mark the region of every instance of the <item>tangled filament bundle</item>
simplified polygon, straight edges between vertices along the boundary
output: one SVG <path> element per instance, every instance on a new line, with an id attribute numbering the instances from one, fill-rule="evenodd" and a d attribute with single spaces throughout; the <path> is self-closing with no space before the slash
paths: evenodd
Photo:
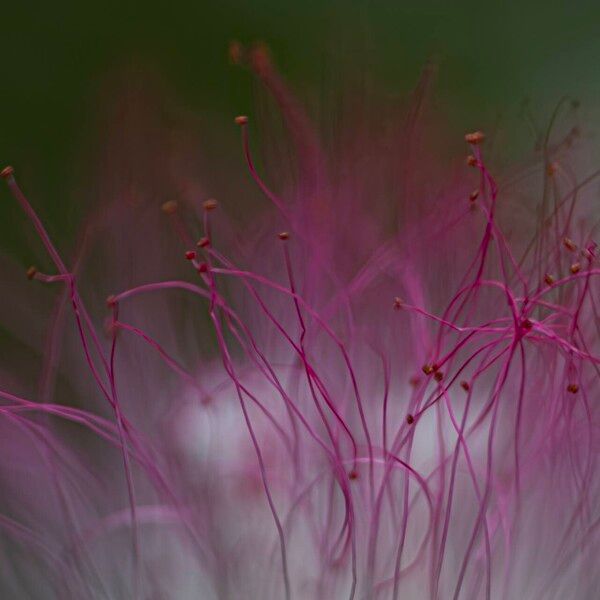
<path id="1" fill-rule="evenodd" d="M 352 161 L 375 150 L 359 144 L 341 158 L 328 159 L 307 116 L 260 46 L 248 53 L 235 44 L 231 58 L 252 68 L 278 103 L 298 160 L 297 184 L 278 195 L 254 166 L 247 117 L 237 117 L 249 174 L 273 207 L 237 232 L 214 199 L 187 205 L 170 200 L 162 204 L 162 222 L 150 225 L 135 212 L 148 207 L 118 205 L 85 242 L 102 249 L 104 275 L 85 280 L 84 252 L 71 264 L 62 258 L 8 167 L 2 174 L 39 236 L 54 266 L 52 275 L 30 267 L 27 277 L 50 285 L 57 296 L 44 355 L 39 398 L 25 399 L 26 382 L 0 390 L 5 445 L 19 454 L 22 468 L 36 475 L 29 483 L 9 468 L 2 470 L 7 488 L 0 525 L 17 565 L 12 576 L 4 576 L 7 594 L 26 589 L 37 598 L 591 598 L 599 582 L 595 561 L 599 541 L 598 408 L 600 349 L 598 262 L 590 190 L 599 173 L 579 177 L 568 165 L 577 130 L 556 141 L 550 127 L 535 161 L 497 182 L 487 166 L 482 132 L 465 135 L 470 154 L 453 189 L 437 193 L 405 184 L 423 165 L 415 156 L 405 156 L 400 182 L 383 201 L 369 195 L 370 181 L 386 169 L 394 180 L 399 166 L 383 158 L 375 174 Z M 533 215 L 509 214 L 519 184 L 542 181 Z M 172 256 L 154 245 L 166 236 L 175 240 L 188 276 L 169 276 Z M 139 259 L 139 274 L 161 274 L 119 289 L 121 264 Z M 22 551 L 36 564 L 37 576 L 24 584 Z M 56 378 L 69 380 L 71 396 L 56 393 Z M 107 286 L 114 286 L 103 308 L 96 298 Z M 424 179 L 435 178 L 437 171 L 427 166 Z M 198 360 L 197 339 L 206 345 Z"/>

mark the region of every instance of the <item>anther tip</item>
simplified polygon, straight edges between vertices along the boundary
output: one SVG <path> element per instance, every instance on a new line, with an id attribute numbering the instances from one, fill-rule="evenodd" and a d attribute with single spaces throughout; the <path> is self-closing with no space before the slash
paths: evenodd
<path id="1" fill-rule="evenodd" d="M 283 231 L 278 234 L 279 239 L 283 241 L 288 240 L 290 236 L 289 232 L 285 231 Z"/>
<path id="2" fill-rule="evenodd" d="M 418 386 L 420 384 L 421 380 L 418 376 L 410 376 L 408 384 L 414 387 Z"/>
<path id="3" fill-rule="evenodd" d="M 117 302 L 117 300 L 116 296 L 111 294 L 106 299 L 106 303 L 108 307 L 112 307 L 116 306 Z"/>
<path id="4" fill-rule="evenodd" d="M 36 267 L 35 266 L 31 266 L 27 269 L 26 274 L 28 280 L 32 280 L 38 272 Z"/>
<path id="5" fill-rule="evenodd" d="M 203 204 L 203 206 L 204 210 L 209 211 L 216 209 L 218 205 L 218 202 L 214 199 L 207 199 Z"/>
<path id="6" fill-rule="evenodd" d="M 242 126 L 247 124 L 248 122 L 248 117 L 244 115 L 240 115 L 235 117 L 234 121 L 236 125 Z"/>
<path id="7" fill-rule="evenodd" d="M 232 40 L 229 44 L 228 52 L 230 61 L 232 64 L 237 65 L 241 64 L 244 54 L 244 49 L 241 43 L 236 40 Z"/>
<path id="8" fill-rule="evenodd" d="M 177 210 L 178 208 L 178 204 L 175 200 L 171 200 L 166 202 L 161 205 L 161 209 L 165 214 L 170 215 L 174 214 Z"/>
<path id="9" fill-rule="evenodd" d="M 482 143 L 486 137 L 482 131 L 476 131 L 465 134 L 465 141 L 470 144 L 475 145 Z"/>
<path id="10" fill-rule="evenodd" d="M 412 414 L 408 414 L 406 417 L 406 421 L 408 425 L 412 425 L 413 424 L 415 420 L 413 415 Z"/>
<path id="11" fill-rule="evenodd" d="M 257 42 L 251 49 L 249 59 L 250 57 L 250 64 L 257 74 L 264 75 L 270 71 L 272 67 L 272 63 L 269 48 L 264 42 Z"/>
<path id="12" fill-rule="evenodd" d="M 15 169 L 11 166 L 7 166 L 0 171 L 0 176 L 3 178 L 7 178 L 13 175 Z"/>
<path id="13" fill-rule="evenodd" d="M 525 318 L 522 322 L 521 325 L 523 329 L 527 330 L 531 330 L 533 327 L 533 323 L 529 318 Z"/>

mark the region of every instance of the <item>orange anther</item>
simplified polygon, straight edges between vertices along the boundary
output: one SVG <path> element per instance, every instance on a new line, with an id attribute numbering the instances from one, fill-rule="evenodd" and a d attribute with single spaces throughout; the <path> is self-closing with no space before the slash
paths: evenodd
<path id="1" fill-rule="evenodd" d="M 237 65 L 241 63 L 243 57 L 244 51 L 243 47 L 240 42 L 234 40 L 229 43 L 229 58 L 232 64 L 236 64 Z"/>
<path id="2" fill-rule="evenodd" d="M 178 208 L 178 204 L 175 200 L 171 200 L 166 202 L 161 205 L 161 210 L 166 214 L 171 215 L 175 213 Z"/>
<path id="3" fill-rule="evenodd" d="M 465 141 L 470 144 L 476 145 L 481 143 L 484 141 L 485 137 L 484 133 L 480 131 L 474 131 L 476 132 L 467 133 L 465 136 Z"/>
<path id="4" fill-rule="evenodd" d="M 7 178 L 11 176 L 14 172 L 14 170 L 12 166 L 6 166 L 6 167 L 1 170 L 3 171 L 0 171 L 0 176 L 4 178 Z"/>

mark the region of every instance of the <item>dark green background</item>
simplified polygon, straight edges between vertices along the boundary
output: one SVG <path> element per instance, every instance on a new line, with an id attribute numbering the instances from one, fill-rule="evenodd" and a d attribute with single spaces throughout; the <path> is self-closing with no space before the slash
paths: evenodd
<path id="1" fill-rule="evenodd" d="M 329 56 L 355 61 L 391 93 L 400 93 L 412 87 L 425 60 L 433 54 L 441 61 L 437 89 L 457 130 L 488 125 L 499 111 L 511 111 L 530 95 L 535 110 L 545 115 L 564 93 L 575 94 L 592 110 L 598 98 L 600 46 L 600 3 L 591 1 L 528 3 L 509 1 L 503 3 L 435 1 L 346 1 L 342 2 L 271 0 L 209 2 L 205 0 L 162 2 L 34 2 L 23 0 L 4 3 L 1 13 L 0 48 L 2 71 L 0 163 L 14 165 L 54 234 L 71 238 L 82 211 L 74 196 L 84 168 L 82 157 L 91 156 L 99 90 L 105 74 L 134 58 L 161 73 L 188 111 L 212 115 L 217 126 L 230 122 L 232 114 L 249 111 L 252 100 L 249 76 L 227 64 L 226 49 L 232 37 L 247 43 L 260 38 L 269 44 L 281 70 L 298 89 L 318 89 Z M 0 206 L 0 250 L 15 254 L 20 252 L 19 234 L 11 224 L 14 212 Z M 237 134 L 231 127 L 222 127 L 226 144 Z M 1 189 L 0 202 L 9 201 L 8 193 Z"/>

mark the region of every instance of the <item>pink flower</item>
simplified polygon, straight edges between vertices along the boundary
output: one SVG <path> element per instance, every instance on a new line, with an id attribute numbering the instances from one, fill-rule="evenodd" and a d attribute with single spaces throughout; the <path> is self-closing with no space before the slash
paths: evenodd
<path id="1" fill-rule="evenodd" d="M 432 137 L 424 107 L 432 71 L 426 70 L 407 115 L 377 119 L 354 108 L 355 97 L 340 112 L 341 126 L 328 146 L 261 46 L 247 50 L 233 45 L 231 59 L 253 70 L 278 107 L 296 158 L 292 175 L 283 178 L 283 152 L 263 162 L 282 166 L 275 176 L 254 162 L 253 119 L 237 116 L 250 180 L 268 201 L 238 222 L 225 216 L 239 198 L 208 199 L 201 185 L 176 166 L 144 171 L 153 149 L 139 146 L 141 171 L 91 218 L 73 261 L 67 261 L 51 239 L 9 168 L 1 173 L 46 248 L 49 269 L 30 269 L 27 277 L 49 285 L 7 291 L 3 319 L 14 337 L 33 345 L 49 315 L 42 360 L 23 360 L 2 374 L 3 506 L 0 524 L 17 568 L 6 580 L 7 591 L 61 598 L 590 598 L 597 585 L 598 504 L 599 274 L 592 188 L 599 172 L 579 173 L 578 132 L 550 129 L 533 160 L 497 179 L 487 161 L 488 138 L 479 131 L 468 133 L 446 168 L 439 134 Z M 154 193 L 172 186 L 177 200 Z M 30 584 L 22 578 L 36 564 Z"/>

